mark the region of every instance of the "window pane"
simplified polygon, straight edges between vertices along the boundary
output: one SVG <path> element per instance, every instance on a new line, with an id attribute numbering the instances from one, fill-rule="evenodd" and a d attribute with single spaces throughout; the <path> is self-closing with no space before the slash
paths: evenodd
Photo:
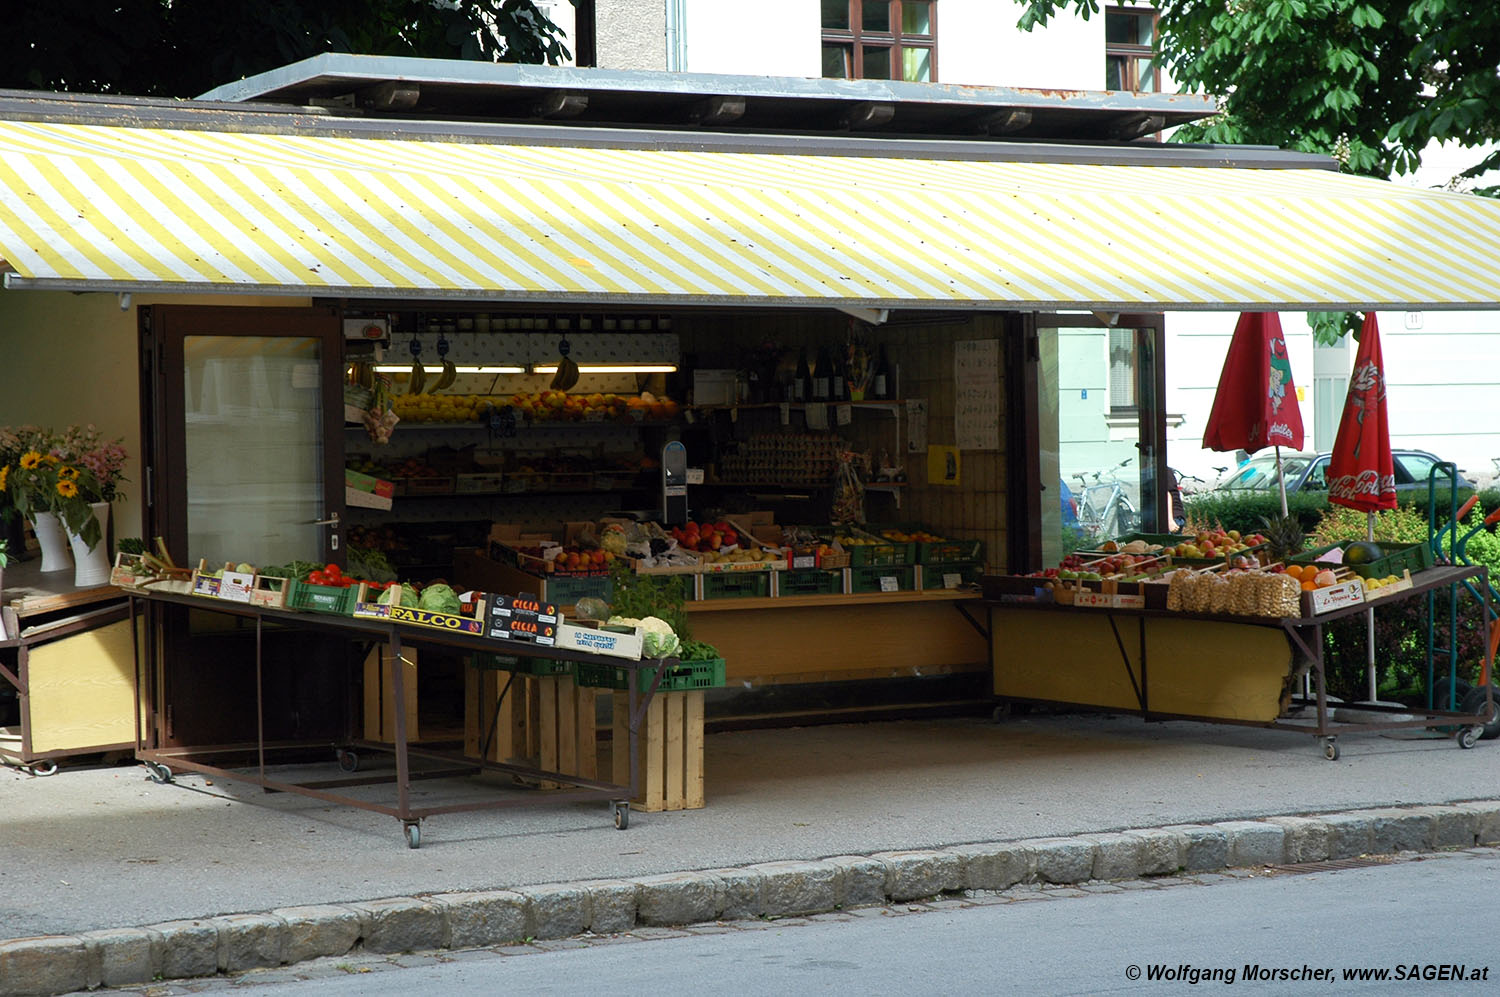
<path id="1" fill-rule="evenodd" d="M 822 0 L 821 4 L 822 16 L 822 27 L 826 29 L 845 30 L 850 29 L 849 0 Z M 825 71 L 825 76 L 830 75 Z"/>
<path id="2" fill-rule="evenodd" d="M 1105 25 L 1106 31 L 1106 45 L 1152 45 L 1152 19 L 1151 14 L 1107 12 Z"/>
<path id="3" fill-rule="evenodd" d="M 853 45 L 841 44 L 829 44 L 825 43 L 822 47 L 822 76 L 826 78 L 853 78 Z"/>
<path id="4" fill-rule="evenodd" d="M 866 79 L 891 79 L 891 49 L 887 47 L 864 46 L 863 51 L 863 70 L 862 77 Z"/>
<path id="5" fill-rule="evenodd" d="M 931 62 L 932 50 L 928 48 L 908 47 L 902 47 L 902 79 L 906 81 L 923 82 L 931 82 Z"/>
<path id="6" fill-rule="evenodd" d="M 887 33 L 891 32 L 891 25 L 889 5 L 885 0 L 866 0 L 862 5 L 861 27 L 865 31 Z"/>
<path id="7" fill-rule="evenodd" d="M 903 0 L 901 11 L 901 29 L 903 34 L 910 35 L 928 35 L 932 34 L 931 23 L 931 3 L 926 0 Z"/>
<path id="8" fill-rule="evenodd" d="M 1106 77 L 1104 86 L 1105 90 L 1124 90 L 1129 88 L 1126 78 L 1126 58 L 1115 56 L 1106 56 Z"/>
<path id="9" fill-rule="evenodd" d="M 1148 59 L 1136 60 L 1137 79 L 1135 89 L 1144 92 L 1156 92 L 1159 88 L 1156 78 L 1156 71 Z"/>

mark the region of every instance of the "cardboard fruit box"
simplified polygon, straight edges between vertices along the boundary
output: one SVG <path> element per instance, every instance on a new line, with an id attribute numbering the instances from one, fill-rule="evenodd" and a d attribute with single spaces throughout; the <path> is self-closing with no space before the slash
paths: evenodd
<path id="1" fill-rule="evenodd" d="M 344 590 L 357 593 L 353 603 L 352 615 L 364 618 L 387 619 L 393 622 L 449 632 L 483 635 L 487 624 L 483 615 L 484 605 L 481 593 L 465 593 L 459 596 L 460 602 L 470 608 L 468 612 L 456 614 L 428 610 L 400 605 L 400 585 L 381 591 L 372 590 L 368 584 L 362 582 L 357 589 Z M 379 603 L 379 599 L 386 592 L 393 592 L 389 603 Z"/>

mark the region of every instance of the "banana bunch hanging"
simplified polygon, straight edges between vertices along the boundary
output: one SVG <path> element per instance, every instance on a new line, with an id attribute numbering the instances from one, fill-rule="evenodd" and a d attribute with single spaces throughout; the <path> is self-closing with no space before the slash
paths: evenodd
<path id="1" fill-rule="evenodd" d="M 420 357 L 422 347 L 418 338 L 414 336 L 409 345 L 409 350 L 413 358 L 405 393 L 414 395 L 423 393 L 426 380 L 425 370 Z"/>
<path id="2" fill-rule="evenodd" d="M 448 357 L 450 345 L 444 336 L 440 334 L 436 347 L 438 354 L 442 361 L 442 370 L 437 380 L 432 386 L 431 391 L 435 393 L 450 388 L 456 379 L 456 367 Z"/>

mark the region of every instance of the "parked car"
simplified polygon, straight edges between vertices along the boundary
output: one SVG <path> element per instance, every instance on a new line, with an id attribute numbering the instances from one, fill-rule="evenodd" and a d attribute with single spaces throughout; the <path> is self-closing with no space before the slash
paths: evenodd
<path id="1" fill-rule="evenodd" d="M 1287 492 L 1327 490 L 1327 471 L 1330 461 L 1330 452 L 1284 452 L 1281 456 L 1281 473 L 1285 481 Z M 1274 452 L 1267 452 L 1252 458 L 1226 474 L 1215 491 L 1261 491 L 1277 489 L 1277 461 Z M 1429 452 L 1418 450 L 1392 450 L 1397 491 L 1426 489 L 1433 466 L 1443 461 Z M 1458 488 L 1474 490 L 1475 484 L 1460 473 L 1457 479 Z M 1440 475 L 1438 482 L 1440 487 L 1447 483 L 1447 475 Z"/>

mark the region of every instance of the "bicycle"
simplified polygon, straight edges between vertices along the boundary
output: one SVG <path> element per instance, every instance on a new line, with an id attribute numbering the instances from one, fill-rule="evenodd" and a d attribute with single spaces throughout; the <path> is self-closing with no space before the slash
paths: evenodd
<path id="1" fill-rule="evenodd" d="M 1132 458 L 1127 458 L 1105 472 L 1077 473 L 1071 475 L 1080 482 L 1076 493 L 1078 526 L 1090 538 L 1105 538 L 1118 537 L 1137 530 L 1140 520 L 1137 510 L 1124 491 L 1123 483 L 1112 475 L 1119 469 L 1129 465 Z M 1108 479 L 1103 478 L 1106 473 L 1112 476 Z"/>

